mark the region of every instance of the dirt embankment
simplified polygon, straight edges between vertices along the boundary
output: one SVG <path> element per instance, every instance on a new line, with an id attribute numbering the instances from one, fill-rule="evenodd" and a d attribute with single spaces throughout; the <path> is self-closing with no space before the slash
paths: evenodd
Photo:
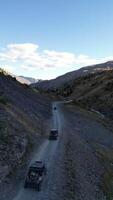
<path id="1" fill-rule="evenodd" d="M 71 173 L 69 169 L 69 174 L 72 178 L 71 183 L 73 180 L 77 180 L 74 182 L 76 190 L 75 195 L 78 196 L 74 199 L 101 199 L 113 200 L 113 141 L 113 127 L 109 126 L 108 122 L 100 117 L 93 113 L 72 105 L 68 105 L 67 111 L 65 110 L 64 114 L 67 119 L 68 128 L 73 126 L 73 130 L 69 132 L 67 142 L 66 160 L 68 158 L 67 167 L 70 163 L 71 167 Z M 72 191 L 74 191 L 73 189 L 72 187 Z"/>
<path id="2" fill-rule="evenodd" d="M 36 140 L 38 140 L 39 136 L 45 134 L 44 130 L 47 125 L 48 120 L 51 116 L 51 101 L 48 97 L 39 94 L 28 86 L 24 84 L 23 85 L 18 82 L 17 82 L 15 78 L 13 78 L 2 71 L 0 71 L 0 182 L 2 182 L 8 174 L 14 170 L 17 165 L 21 165 L 22 161 L 25 156 L 27 151 L 33 146 Z"/>

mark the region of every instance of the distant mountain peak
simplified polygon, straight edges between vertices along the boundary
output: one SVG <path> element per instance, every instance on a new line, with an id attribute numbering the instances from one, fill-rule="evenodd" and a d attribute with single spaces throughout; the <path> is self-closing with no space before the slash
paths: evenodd
<path id="1" fill-rule="evenodd" d="M 18 81 L 24 84 L 26 84 L 30 85 L 30 84 L 38 82 L 38 79 L 37 79 L 30 77 L 19 76 L 15 76 L 17 80 Z"/>

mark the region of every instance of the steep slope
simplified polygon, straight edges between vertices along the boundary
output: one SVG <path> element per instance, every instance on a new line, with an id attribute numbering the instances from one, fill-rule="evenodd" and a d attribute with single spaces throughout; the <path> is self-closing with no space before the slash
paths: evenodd
<path id="1" fill-rule="evenodd" d="M 42 126 L 44 130 L 44 128 L 47 119 L 50 117 L 51 113 L 51 103 L 50 99 L 37 93 L 27 85 L 21 84 L 14 78 L 4 72 L 4 71 L 0 70 L 0 181 L 2 181 L 7 174 L 18 164 L 16 163 L 20 163 L 27 149 L 28 145 L 32 143 L 35 139 L 36 137 L 38 141 L 38 136 L 42 134 L 43 134 Z"/>
<path id="2" fill-rule="evenodd" d="M 110 69 L 113 69 L 113 61 L 109 61 L 109 62 L 104 63 L 90 66 L 84 67 L 74 71 L 67 73 L 62 76 L 57 77 L 56 79 L 48 80 L 47 80 L 40 82 L 32 84 L 32 87 L 39 88 L 44 90 L 53 89 L 60 87 L 64 84 L 70 81 L 72 81 L 77 78 L 82 76 L 86 76 L 86 75 L 98 72 L 103 71 Z"/>

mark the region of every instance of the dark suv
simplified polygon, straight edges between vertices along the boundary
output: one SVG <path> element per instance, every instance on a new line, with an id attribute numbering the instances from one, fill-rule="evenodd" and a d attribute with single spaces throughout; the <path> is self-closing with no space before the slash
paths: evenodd
<path id="1" fill-rule="evenodd" d="M 41 161 L 35 161 L 29 168 L 26 179 L 25 178 L 24 188 L 29 188 L 27 187 L 32 188 L 34 188 L 38 190 L 40 190 L 41 184 L 46 173 L 46 169 L 45 164 Z"/>
<path id="2" fill-rule="evenodd" d="M 51 129 L 49 136 L 49 140 L 57 140 L 58 134 L 58 130 L 56 129 Z"/>

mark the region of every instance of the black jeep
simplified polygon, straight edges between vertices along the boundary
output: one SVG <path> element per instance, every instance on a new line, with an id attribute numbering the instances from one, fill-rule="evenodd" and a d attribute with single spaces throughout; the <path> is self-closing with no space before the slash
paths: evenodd
<path id="1" fill-rule="evenodd" d="M 49 136 L 49 140 L 57 140 L 58 134 L 58 130 L 56 129 L 51 129 Z"/>
<path id="2" fill-rule="evenodd" d="M 41 184 L 46 173 L 46 169 L 45 164 L 41 161 L 36 161 L 32 164 L 31 165 L 28 171 L 26 179 L 25 178 L 24 188 L 34 188 L 38 190 L 38 192 L 41 188 Z"/>

